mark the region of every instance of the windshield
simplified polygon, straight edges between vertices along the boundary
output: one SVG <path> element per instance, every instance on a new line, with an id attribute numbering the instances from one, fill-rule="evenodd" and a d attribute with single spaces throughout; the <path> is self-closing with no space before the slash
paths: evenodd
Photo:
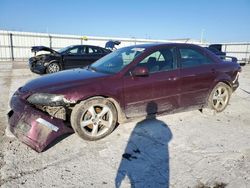
<path id="1" fill-rule="evenodd" d="M 57 51 L 60 53 L 63 53 L 67 51 L 69 49 L 73 47 L 74 46 L 70 46 L 63 48 Z"/>
<path id="2" fill-rule="evenodd" d="M 105 56 L 97 61 L 89 67 L 91 69 L 98 72 L 102 72 L 112 74 L 117 73 L 123 69 L 123 68 L 129 64 L 139 55 L 146 49 L 144 48 L 130 47 L 126 47 L 117 50 Z"/>

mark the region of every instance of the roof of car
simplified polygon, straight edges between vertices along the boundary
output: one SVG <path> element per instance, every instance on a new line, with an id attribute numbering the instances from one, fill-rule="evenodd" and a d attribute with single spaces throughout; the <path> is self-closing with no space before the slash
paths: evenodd
<path id="1" fill-rule="evenodd" d="M 155 48 L 163 46 L 187 46 L 191 47 L 192 46 L 198 46 L 193 44 L 187 43 L 148 43 L 146 44 L 140 44 L 132 46 L 132 47 L 141 48 Z"/>
<path id="2" fill-rule="evenodd" d="M 198 45 L 187 43 L 144 43 L 146 44 L 143 44 L 133 45 L 129 47 L 142 48 L 147 48 L 147 49 L 160 47 L 163 46 L 185 46 L 187 47 L 196 46 Z M 75 46 L 73 47 L 80 46 L 95 47 L 106 49 L 105 48 L 98 46 L 91 45 L 87 45 L 83 44 L 84 45 L 72 45 L 72 47 Z"/>
<path id="3" fill-rule="evenodd" d="M 72 45 L 72 47 L 86 46 L 87 47 L 93 47 L 104 48 L 100 46 L 88 45 L 82 44 L 84 45 Z"/>

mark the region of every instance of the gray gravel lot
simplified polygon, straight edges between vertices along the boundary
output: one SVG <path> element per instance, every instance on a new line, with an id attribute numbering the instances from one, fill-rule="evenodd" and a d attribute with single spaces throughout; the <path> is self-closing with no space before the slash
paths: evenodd
<path id="1" fill-rule="evenodd" d="M 155 119 L 138 121 L 122 124 L 109 136 L 101 140 L 93 142 L 85 141 L 74 134 L 68 136 L 44 152 L 39 154 L 34 151 L 14 138 L 3 135 L 7 124 L 6 115 L 9 109 L 8 104 L 9 99 L 13 92 L 27 81 L 38 76 L 32 73 L 20 62 L 0 62 L 0 89 L 1 93 L 0 104 L 0 187 L 6 188 L 11 187 L 113 187 L 120 185 L 124 187 L 167 187 L 169 179 L 169 186 L 174 188 L 195 187 L 222 185 L 233 188 L 250 187 L 250 69 L 250 65 L 245 66 L 240 76 L 240 87 L 232 96 L 230 104 L 226 110 L 218 115 L 210 112 L 200 113 L 199 110 L 158 117 Z"/>

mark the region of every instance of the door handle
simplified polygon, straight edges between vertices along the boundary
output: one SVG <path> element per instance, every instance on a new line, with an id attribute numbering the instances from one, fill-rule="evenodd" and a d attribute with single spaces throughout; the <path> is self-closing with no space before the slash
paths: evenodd
<path id="1" fill-rule="evenodd" d="M 177 77 L 171 76 L 173 77 L 169 77 L 168 79 L 169 81 L 173 81 L 177 80 Z"/>

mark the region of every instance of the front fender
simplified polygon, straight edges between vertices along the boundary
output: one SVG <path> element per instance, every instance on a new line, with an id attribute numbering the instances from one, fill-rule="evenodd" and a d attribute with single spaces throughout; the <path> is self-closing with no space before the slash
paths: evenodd
<path id="1" fill-rule="evenodd" d="M 44 64 L 45 67 L 47 68 L 49 64 L 54 63 L 58 63 L 59 67 L 60 65 L 60 70 L 62 70 L 62 67 L 58 60 L 53 60 L 49 61 L 46 61 Z"/>

